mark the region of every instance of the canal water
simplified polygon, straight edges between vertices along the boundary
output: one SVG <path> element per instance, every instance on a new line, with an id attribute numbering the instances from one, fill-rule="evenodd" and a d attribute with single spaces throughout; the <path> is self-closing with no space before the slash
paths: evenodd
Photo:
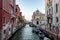
<path id="1" fill-rule="evenodd" d="M 27 25 L 17 32 L 12 39 L 13 40 L 40 40 L 37 34 L 33 33 L 32 34 L 32 30 L 33 28 L 28 25 L 30 24 L 27 24 Z M 47 40 L 46 36 L 45 39 L 46 40 Z"/>

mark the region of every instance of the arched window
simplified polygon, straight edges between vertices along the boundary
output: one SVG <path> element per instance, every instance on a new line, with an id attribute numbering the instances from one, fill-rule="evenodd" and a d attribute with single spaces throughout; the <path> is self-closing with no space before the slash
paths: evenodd
<path id="1" fill-rule="evenodd" d="M 37 21 L 37 26 L 39 23 L 39 21 Z"/>

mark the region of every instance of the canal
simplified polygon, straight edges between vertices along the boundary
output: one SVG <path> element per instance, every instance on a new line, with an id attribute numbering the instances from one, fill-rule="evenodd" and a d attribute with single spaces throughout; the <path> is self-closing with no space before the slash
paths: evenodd
<path id="1" fill-rule="evenodd" d="M 37 34 L 33 33 L 32 34 L 32 30 L 33 28 L 28 25 L 30 24 L 27 24 L 27 25 L 17 32 L 12 39 L 13 40 L 40 40 Z M 45 40 L 47 39 L 45 36 Z"/>

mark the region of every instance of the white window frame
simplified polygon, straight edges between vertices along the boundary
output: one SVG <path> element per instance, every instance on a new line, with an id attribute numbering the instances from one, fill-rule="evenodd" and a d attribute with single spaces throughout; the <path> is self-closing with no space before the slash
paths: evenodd
<path id="1" fill-rule="evenodd" d="M 3 9 L 7 10 L 6 9 L 6 0 L 3 0 Z"/>

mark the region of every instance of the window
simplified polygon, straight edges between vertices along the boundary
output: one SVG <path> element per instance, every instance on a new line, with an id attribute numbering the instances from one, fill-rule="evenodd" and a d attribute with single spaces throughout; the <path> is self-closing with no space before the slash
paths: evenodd
<path id="1" fill-rule="evenodd" d="M 49 1 L 50 1 L 51 0 L 49 0 Z"/>
<path id="2" fill-rule="evenodd" d="M 4 30 L 4 35 L 6 32 L 6 30 Z"/>
<path id="3" fill-rule="evenodd" d="M 17 9 L 16 7 L 16 11 L 17 13 Z"/>
<path id="4" fill-rule="evenodd" d="M 6 9 L 6 0 L 3 0 L 3 8 Z"/>
<path id="5" fill-rule="evenodd" d="M 13 0 L 9 0 L 12 2 L 13 4 Z"/>
<path id="6" fill-rule="evenodd" d="M 47 17 L 48 15 L 48 10 L 47 12 Z"/>
<path id="7" fill-rule="evenodd" d="M 51 23 L 51 19 L 49 19 L 49 23 Z"/>
<path id="8" fill-rule="evenodd" d="M 44 17 L 42 17 L 42 20 L 44 20 Z"/>
<path id="9" fill-rule="evenodd" d="M 56 26 L 53 26 L 53 30 L 55 27 Z"/>
<path id="10" fill-rule="evenodd" d="M 39 24 L 38 20 L 37 22 L 37 26 Z"/>
<path id="11" fill-rule="evenodd" d="M 12 12 L 10 12 L 13 16 L 14 12 L 13 9 L 9 10 Z"/>
<path id="12" fill-rule="evenodd" d="M 58 22 L 58 17 L 56 17 L 56 22 Z"/>
<path id="13" fill-rule="evenodd" d="M 53 6 L 52 8 L 52 15 L 53 13 Z"/>
<path id="14" fill-rule="evenodd" d="M 6 18 L 4 16 L 4 23 L 6 23 Z"/>
<path id="15" fill-rule="evenodd" d="M 9 30 L 10 32 L 10 27 Z"/>
<path id="16" fill-rule="evenodd" d="M 58 26 L 55 28 L 58 29 Z"/>
<path id="17" fill-rule="evenodd" d="M 14 18 L 12 21 L 13 25 L 14 23 Z"/>
<path id="18" fill-rule="evenodd" d="M 14 0 L 10 0 L 10 2 L 13 6 L 14 3 Z"/>
<path id="19" fill-rule="evenodd" d="M 48 16 L 48 12 L 47 10 L 47 14 Z"/>
<path id="20" fill-rule="evenodd" d="M 51 30 L 51 23 L 49 24 L 50 28 L 50 32 Z"/>
<path id="21" fill-rule="evenodd" d="M 58 12 L 58 4 L 56 4 L 56 12 Z"/>
<path id="22" fill-rule="evenodd" d="M 50 8 L 49 10 L 49 15 L 50 13 Z"/>

